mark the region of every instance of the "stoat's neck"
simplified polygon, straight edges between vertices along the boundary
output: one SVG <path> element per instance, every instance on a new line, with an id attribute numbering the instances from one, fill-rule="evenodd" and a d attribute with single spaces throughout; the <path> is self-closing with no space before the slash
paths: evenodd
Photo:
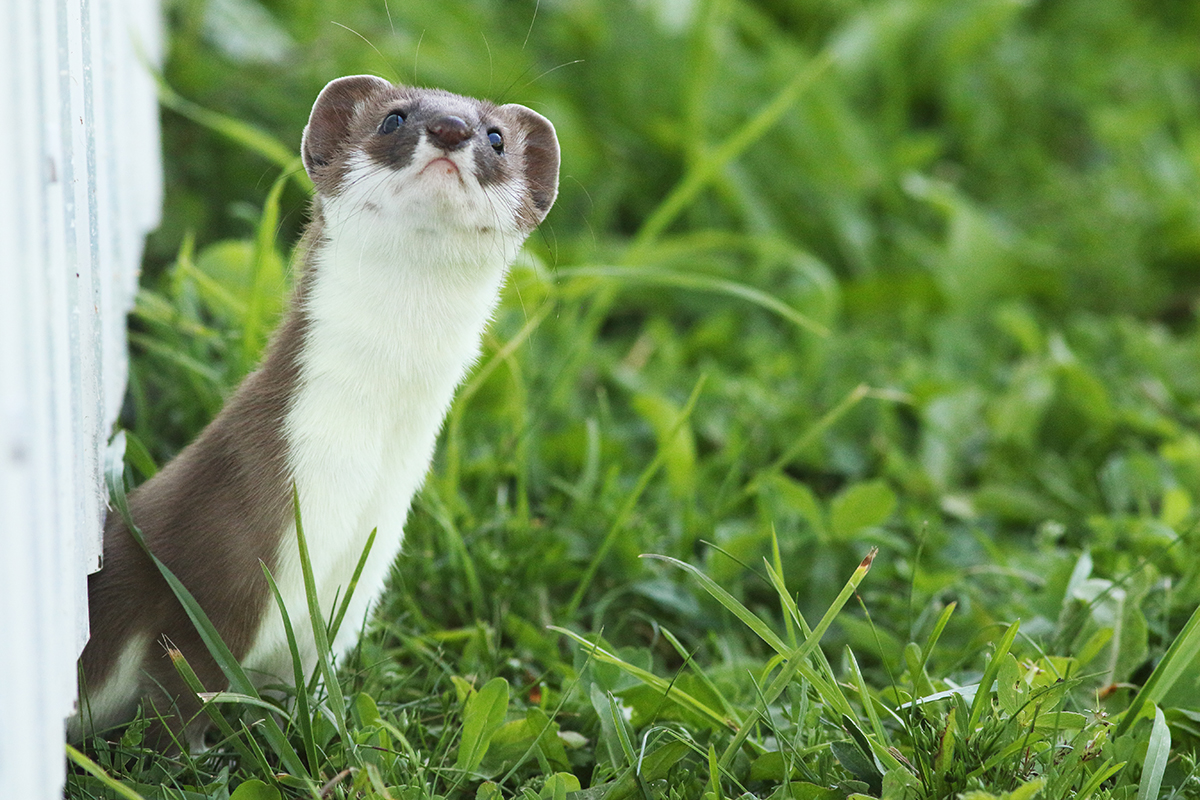
<path id="1" fill-rule="evenodd" d="M 495 232 L 421 230 L 400 232 L 371 227 L 364 214 L 336 226 L 326 223 L 324 243 L 313 256 L 306 294 L 306 311 L 313 321 L 331 324 L 369 322 L 380 327 L 363 330 L 365 341 L 385 337 L 390 332 L 402 333 L 408 324 L 419 324 L 420 339 L 388 342 L 411 352 L 420 350 L 431 326 L 453 338 L 478 334 L 494 306 L 508 265 L 515 256 L 519 242 L 507 242 Z"/>
<path id="2" fill-rule="evenodd" d="M 501 283 L 518 244 L 476 232 L 397 231 L 377 224 L 365 213 L 342 219 L 326 219 L 320 246 L 311 255 L 301 311 L 306 317 L 305 339 L 300 352 L 298 387 L 289 412 L 286 430 L 294 467 L 303 475 L 303 465 L 311 455 L 305 450 L 320 442 L 354 432 L 372 440 L 391 434 L 395 447 L 405 450 L 430 449 L 455 388 L 478 354 L 479 340 L 496 304 Z"/>

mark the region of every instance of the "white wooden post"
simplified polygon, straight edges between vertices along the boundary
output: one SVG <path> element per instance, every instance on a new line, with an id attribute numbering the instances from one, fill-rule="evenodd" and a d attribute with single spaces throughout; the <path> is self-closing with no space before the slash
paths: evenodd
<path id="1" fill-rule="evenodd" d="M 161 64 L 162 32 L 158 0 L 0 0 L 0 283 L 0 797 L 39 800 L 62 796 L 64 721 L 75 701 L 75 661 L 87 637 L 86 575 L 97 568 L 105 497 L 101 475 L 103 450 L 122 402 L 127 372 L 124 319 L 133 302 L 144 235 L 158 223 L 162 194 L 158 114 L 154 84 L 146 64 Z"/>

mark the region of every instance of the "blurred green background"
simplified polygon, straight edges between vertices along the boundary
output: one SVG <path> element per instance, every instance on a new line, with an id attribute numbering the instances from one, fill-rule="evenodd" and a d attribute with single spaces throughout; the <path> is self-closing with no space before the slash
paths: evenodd
<path id="1" fill-rule="evenodd" d="M 573 623 L 672 662 L 655 631 L 667 624 L 705 660 L 724 663 L 765 648 L 675 570 L 637 555 L 660 552 L 694 563 L 755 610 L 778 619 L 778 599 L 756 572 L 777 535 L 788 582 L 818 618 L 871 545 L 882 547 L 872 573 L 826 643 L 851 644 L 868 669 L 898 668 L 903 643 L 921 637 L 949 601 L 960 604 L 942 640 L 941 668 L 965 670 L 1011 619 L 1041 647 L 1068 653 L 1105 625 L 1117 634 L 1088 667 L 1094 687 L 1142 677 L 1200 600 L 1196 524 L 1200 499 L 1200 45 L 1200 4 L 1184 0 L 637 0 L 472 0 L 450 3 L 350 0 L 177 0 L 168 5 L 171 47 L 164 80 L 179 97 L 265 133 L 295 152 L 312 100 L 330 78 L 359 72 L 532 107 L 555 122 L 562 147 L 561 195 L 512 277 L 477 374 L 452 413 L 432 475 L 409 524 L 408 544 L 382 617 L 406 631 L 488 630 L 453 646 L 459 671 L 539 673 L 556 659 L 541 625 Z M 168 188 L 164 225 L 151 239 L 133 338 L 137 358 L 126 421 L 161 462 L 196 433 L 252 363 L 262 340 L 260 315 L 277 313 L 289 250 L 306 220 L 303 182 L 279 179 L 281 167 L 176 101 L 163 115 Z"/>
<path id="2" fill-rule="evenodd" d="M 816 58 L 828 64 L 780 120 L 719 177 L 672 231 L 712 229 L 778 238 L 817 257 L 853 294 L 852 312 L 870 310 L 871 291 L 899 280 L 929 286 L 904 293 L 906 313 L 976 308 L 1006 298 L 1027 299 L 1056 314 L 1077 311 L 1122 312 L 1186 321 L 1197 276 L 1197 37 L 1200 9 L 1188 1 L 1053 0 L 1041 3 L 1006 0 L 751 3 L 695 0 L 430 3 L 239 0 L 183 1 L 168 5 L 173 37 L 166 79 L 182 96 L 256 125 L 295 149 L 313 97 L 331 76 L 366 73 L 534 107 L 555 120 L 563 147 L 562 195 L 546 229 L 560 264 L 594 258 L 640 229 L 684 171 L 730 136 Z M 165 115 L 171 203 L 151 259 L 173 258 L 184 230 L 195 230 L 202 240 L 244 234 L 244 218 L 261 203 L 266 178 L 261 160 L 174 115 Z M 302 196 L 289 196 L 285 233 L 293 235 L 302 222 Z"/>

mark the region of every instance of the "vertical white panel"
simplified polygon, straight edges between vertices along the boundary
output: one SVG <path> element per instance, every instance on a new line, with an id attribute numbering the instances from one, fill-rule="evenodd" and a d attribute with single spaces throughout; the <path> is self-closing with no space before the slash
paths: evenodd
<path id="1" fill-rule="evenodd" d="M 49 472 L 46 454 L 36 446 L 47 435 L 28 399 L 32 388 L 31 361 L 37 354 L 33 332 L 37 324 L 38 276 L 35 267 L 24 260 L 36 243 L 32 234 L 37 223 L 36 189 L 40 153 L 38 119 L 17 112 L 0 127 L 0 152 L 12 153 L 0 203 L 0 280 L 12 290 L 0 293 L 0 341 L 9 344 L 0 348 L 0 489 L 0 593 L 0 633 L 13 647 L 0 670 L 0 714 L 14 722 L 0 726 L 0 796 L 23 797 L 43 782 L 38 778 L 25 778 L 17 772 L 22 760 L 37 756 L 37 746 L 30 747 L 24 723 L 37 713 L 37 700 L 30 692 L 37 686 L 37 598 L 30 596 L 28 570 L 36 562 L 40 528 L 37 504 L 46 497 L 37 480 Z M 6 108 L 25 108 L 38 100 L 36 77 L 18 69 L 36 52 L 36 27 L 32 7 L 0 7 L 0 58 L 5 59 L 0 74 L 0 100 Z M 43 509 L 51 517 L 54 508 Z"/>
<path id="2" fill-rule="evenodd" d="M 161 47 L 159 0 L 0 0 L 0 107 L 11 110 L 0 130 L 0 149 L 7 157 L 0 179 L 0 381 L 0 638 L 6 650 L 0 673 L 0 798 L 60 798 L 63 778 L 63 720 L 73 709 L 75 660 L 87 637 L 86 574 L 97 567 L 104 506 L 101 475 L 102 453 L 122 399 L 126 379 L 125 318 L 135 291 L 143 237 L 157 222 L 162 198 L 157 109 L 153 82 L 142 63 L 158 63 Z"/>

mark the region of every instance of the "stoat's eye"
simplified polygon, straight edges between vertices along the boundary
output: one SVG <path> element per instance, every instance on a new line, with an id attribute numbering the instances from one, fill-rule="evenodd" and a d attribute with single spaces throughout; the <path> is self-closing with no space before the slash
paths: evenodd
<path id="1" fill-rule="evenodd" d="M 503 138 L 500 132 L 496 129 L 490 129 L 488 132 L 488 140 L 494 151 L 499 154 L 503 153 Z"/>
<path id="2" fill-rule="evenodd" d="M 379 130 L 380 134 L 389 134 L 393 132 L 405 122 L 405 118 L 403 114 L 397 112 L 393 112 L 386 117 L 381 124 Z"/>

